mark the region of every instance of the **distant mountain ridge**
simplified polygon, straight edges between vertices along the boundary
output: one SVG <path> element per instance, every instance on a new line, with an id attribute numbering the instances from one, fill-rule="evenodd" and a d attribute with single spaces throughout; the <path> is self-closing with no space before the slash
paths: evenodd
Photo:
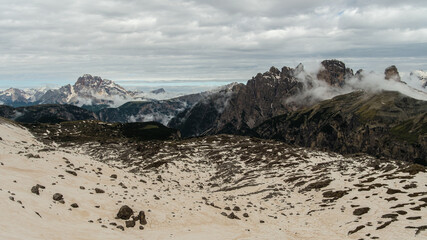
<path id="1" fill-rule="evenodd" d="M 264 73 L 259 73 L 245 84 L 237 85 L 224 94 L 227 96 L 226 101 L 217 101 L 222 98 L 219 94 L 214 94 L 196 104 L 193 108 L 179 114 L 169 122 L 169 126 L 180 129 L 184 137 L 223 133 L 250 135 L 252 129 L 270 118 L 311 106 L 325 99 L 329 99 L 335 96 L 363 89 L 371 91 L 381 91 L 381 85 L 385 87 L 391 86 L 396 90 L 404 89 L 415 92 L 423 98 L 427 100 L 427 94 L 413 89 L 402 82 L 399 72 L 394 65 L 387 68 L 382 76 L 378 75 L 372 76 L 360 69 L 355 73 L 342 62 L 337 60 L 323 60 L 318 72 L 307 72 L 301 63 L 296 68 L 284 67 L 280 70 L 274 67 Z M 383 79 L 373 79 L 374 77 Z"/>
<path id="2" fill-rule="evenodd" d="M 83 76 L 79 77 L 73 85 L 68 84 L 57 89 L 39 90 L 34 89 L 28 90 L 23 90 L 15 88 L 10 88 L 4 91 L 0 91 L 0 103 L 11 106 L 16 107 L 43 104 L 68 104 L 78 106 L 89 106 L 117 107 L 129 101 L 141 100 L 146 99 L 142 91 L 129 91 L 113 81 L 88 74 L 84 74 Z M 166 93 L 165 89 L 161 88 L 150 92 L 150 97 Z"/>

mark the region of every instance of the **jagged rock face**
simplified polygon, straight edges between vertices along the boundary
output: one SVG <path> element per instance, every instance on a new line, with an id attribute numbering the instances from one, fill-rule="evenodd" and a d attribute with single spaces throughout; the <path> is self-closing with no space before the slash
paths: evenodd
<path id="1" fill-rule="evenodd" d="M 385 92 L 373 95 L 362 92 L 354 92 L 349 94 L 339 96 L 323 102 L 308 109 L 289 113 L 269 120 L 254 129 L 261 137 L 279 139 L 292 144 L 329 150 L 347 154 L 352 153 L 364 152 L 376 156 L 382 156 L 409 161 L 414 161 L 426 165 L 427 161 L 427 118 L 427 102 L 411 98 L 396 92 Z"/>
<path id="2" fill-rule="evenodd" d="M 399 82 L 401 82 L 401 80 L 397 67 L 394 65 L 391 66 L 386 68 L 384 73 L 385 75 L 385 79 L 388 80 L 393 80 Z"/>
<path id="3" fill-rule="evenodd" d="M 246 86 L 242 86 L 230 100 L 228 106 L 224 110 L 220 117 L 218 126 L 219 132 L 228 124 L 231 123 L 236 129 L 253 128 L 268 118 L 285 113 L 296 108 L 295 104 L 291 104 L 286 101 L 288 97 L 294 95 L 303 88 L 302 83 L 297 80 L 295 76 L 295 69 L 284 67 L 281 72 L 276 68 L 272 67 L 269 71 L 263 74 L 259 74 L 247 82 Z"/>
<path id="4" fill-rule="evenodd" d="M 317 73 L 317 78 L 326 82 L 332 86 L 342 87 L 345 83 L 345 80 L 350 78 L 353 77 L 353 70 L 349 68 L 346 68 L 345 64 L 343 62 L 336 60 L 324 60 L 321 64 L 323 68 Z"/>
<path id="5" fill-rule="evenodd" d="M 191 109 L 180 114 L 169 123 L 170 127 L 178 128 L 184 136 L 194 136 L 202 134 L 232 133 L 235 134 L 250 134 L 250 129 L 271 117 L 285 113 L 298 107 L 296 103 L 287 103 L 286 99 L 295 94 L 303 88 L 303 84 L 297 80 L 296 75 L 303 71 L 303 66 L 301 65 L 294 69 L 285 66 L 281 71 L 274 67 L 263 74 L 259 73 L 245 84 L 236 84 L 226 91 L 222 91 L 213 95 L 197 104 Z"/>

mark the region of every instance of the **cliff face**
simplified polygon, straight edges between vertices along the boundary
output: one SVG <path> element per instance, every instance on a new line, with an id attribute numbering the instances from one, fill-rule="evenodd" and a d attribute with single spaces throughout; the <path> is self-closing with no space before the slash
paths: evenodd
<path id="1" fill-rule="evenodd" d="M 383 156 L 427 165 L 427 129 L 427 102 L 411 98 L 396 92 L 384 92 L 377 94 L 370 94 L 363 92 L 355 92 L 340 96 L 322 102 L 308 109 L 297 111 L 273 118 L 256 127 L 255 131 L 260 137 L 279 139 L 288 143 L 340 152 L 345 154 L 363 152 L 376 156 Z"/>
<path id="2" fill-rule="evenodd" d="M 297 96 L 306 89 L 312 88 L 315 78 L 326 83 L 331 86 L 340 88 L 344 85 L 346 80 L 354 76 L 352 70 L 346 67 L 344 63 L 337 60 L 326 60 L 322 62 L 321 70 L 316 74 L 307 73 L 304 69 L 304 65 L 300 64 L 294 68 L 284 67 L 280 70 L 272 66 L 266 73 L 259 73 L 254 77 L 248 81 L 246 85 L 241 84 L 235 86 L 227 92 L 211 96 L 185 112 L 180 114 L 169 123 L 169 126 L 180 129 L 184 136 L 194 136 L 204 134 L 212 134 L 223 133 L 253 135 L 251 129 L 260 124 L 267 119 L 299 109 L 303 107 L 310 106 L 313 102 L 310 96 L 303 97 L 297 101 L 288 101 L 293 97 Z M 223 98 L 221 94 L 228 96 L 220 102 L 219 99 Z"/>
<path id="3" fill-rule="evenodd" d="M 180 114 L 169 123 L 169 127 L 179 128 L 184 136 L 194 136 L 202 134 L 233 133 L 231 134 L 248 134 L 250 129 L 261 123 L 267 119 L 287 112 L 298 108 L 297 104 L 287 102 L 288 98 L 298 93 L 303 87 L 303 83 L 298 81 L 296 76 L 303 71 L 302 64 L 295 68 L 284 67 L 281 71 L 272 66 L 269 71 L 263 74 L 259 73 L 245 84 L 238 84 L 212 95 L 201 101 L 192 108 Z"/>

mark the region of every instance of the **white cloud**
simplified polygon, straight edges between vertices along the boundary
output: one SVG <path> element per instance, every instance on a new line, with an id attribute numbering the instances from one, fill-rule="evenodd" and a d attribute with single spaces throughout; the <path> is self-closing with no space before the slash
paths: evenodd
<path id="1" fill-rule="evenodd" d="M 71 0 L 57 1 L 3 0 L 0 9 L 0 81 L 46 79 L 48 84 L 65 79 L 71 82 L 83 73 L 91 73 L 114 79 L 152 79 L 161 77 L 180 79 L 197 78 L 248 79 L 257 72 L 263 71 L 270 65 L 286 65 L 293 61 L 320 60 L 327 58 L 363 58 L 372 64 L 381 60 L 381 64 L 387 65 L 400 63 L 386 63 L 403 55 L 410 57 L 405 62 L 405 71 L 416 70 L 409 65 L 427 67 L 420 57 L 427 57 L 427 29 L 424 24 L 427 20 L 427 1 L 357 1 L 325 1 L 241 0 L 195 1 L 175 0 L 141 1 L 104 0 L 96 1 Z M 377 64 L 368 69 L 378 69 L 382 67 Z"/>

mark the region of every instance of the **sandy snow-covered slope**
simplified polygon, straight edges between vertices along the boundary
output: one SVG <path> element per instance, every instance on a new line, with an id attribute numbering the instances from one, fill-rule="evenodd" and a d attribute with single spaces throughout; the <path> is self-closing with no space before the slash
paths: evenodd
<path id="1" fill-rule="evenodd" d="M 90 143 L 78 144 L 49 141 L 49 136 L 56 134 L 49 130 L 36 136 L 45 143 L 38 141 L 28 130 L 4 121 L 0 123 L 0 200 L 0 239 L 344 239 L 425 239 L 427 235 L 427 175 L 422 167 L 398 162 L 374 159 L 363 155 L 349 157 L 299 148 L 295 148 L 279 142 L 224 135 L 177 141 L 135 143 L 131 142 Z M 114 218 L 122 205 L 129 205 L 136 213 L 144 210 L 148 224 L 142 225 L 137 221 L 135 227 L 126 228 L 124 220 Z M 64 203 L 51 199 L 55 193 L 63 193 Z M 37 184 L 44 185 L 38 196 L 30 190 Z M 97 193 L 95 188 L 102 189 L 105 193 Z M 72 208 L 72 203 L 77 203 L 79 208 Z M 124 231 L 116 226 L 123 226 Z"/>

